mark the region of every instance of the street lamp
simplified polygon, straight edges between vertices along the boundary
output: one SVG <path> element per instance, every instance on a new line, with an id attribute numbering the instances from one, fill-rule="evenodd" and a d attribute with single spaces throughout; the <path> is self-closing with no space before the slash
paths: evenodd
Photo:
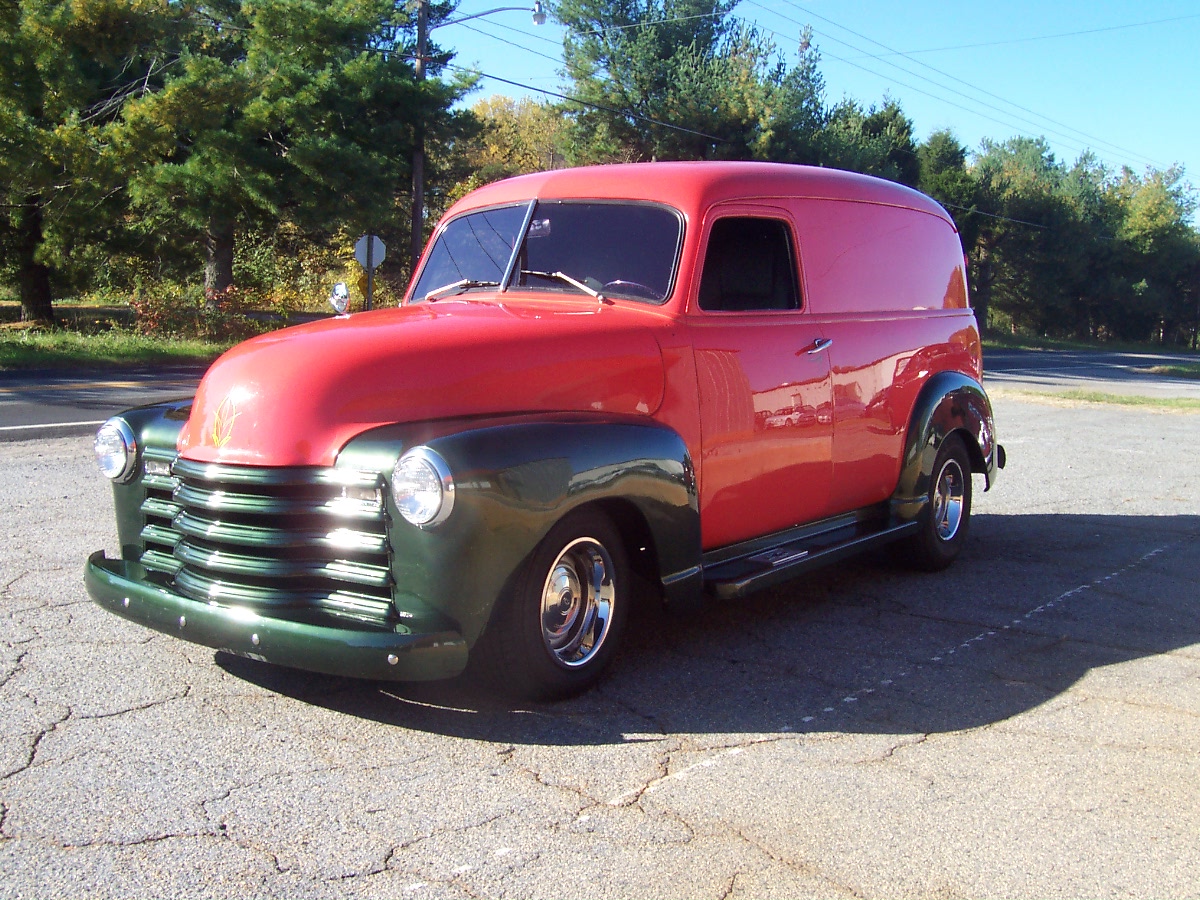
<path id="1" fill-rule="evenodd" d="M 456 24 L 500 12 L 513 11 L 531 12 L 534 25 L 544 25 L 548 18 L 541 0 L 535 0 L 533 7 L 515 6 L 499 7 L 438 23 L 431 27 L 429 23 L 429 0 L 418 0 L 417 31 L 417 50 L 415 64 L 416 77 L 420 81 L 425 80 L 428 32 L 444 26 Z M 411 266 L 410 272 L 413 276 L 423 247 L 424 209 L 424 139 L 423 128 L 418 124 L 412 164 Z"/>

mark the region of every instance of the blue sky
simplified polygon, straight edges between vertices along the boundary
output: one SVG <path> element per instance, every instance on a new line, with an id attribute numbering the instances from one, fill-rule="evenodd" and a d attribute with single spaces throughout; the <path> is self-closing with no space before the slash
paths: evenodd
<path id="1" fill-rule="evenodd" d="M 893 96 L 913 120 L 919 139 L 939 128 L 949 128 L 972 150 L 985 138 L 1001 140 L 1018 134 L 1046 136 L 1058 157 L 1070 163 L 1087 147 L 1113 168 L 1184 165 L 1189 182 L 1200 187 L 1200 2 L 1068 2 L 938 3 L 916 0 L 905 3 L 834 3 L 827 0 L 743 0 L 734 14 L 769 31 L 787 62 L 795 62 L 800 25 L 811 24 L 830 102 L 847 96 L 868 104 Z M 513 82 L 549 90 L 561 89 L 561 30 L 557 25 L 533 26 L 530 14 L 512 10 L 437 29 L 431 37 L 441 46 L 458 52 L 456 62 Z M 497 93 L 517 97 L 530 92 L 493 80 L 485 80 L 475 98 Z M 495 3 L 461 0 L 458 16 L 494 9 Z"/>

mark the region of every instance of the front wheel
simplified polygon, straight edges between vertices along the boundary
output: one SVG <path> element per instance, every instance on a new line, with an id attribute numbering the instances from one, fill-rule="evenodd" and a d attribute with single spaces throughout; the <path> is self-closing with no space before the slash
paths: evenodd
<path id="1" fill-rule="evenodd" d="M 958 435 L 950 435 L 942 443 L 936 456 L 926 504 L 919 516 L 917 533 L 900 545 L 902 559 L 916 568 L 928 571 L 938 571 L 946 568 L 957 558 L 966 542 L 970 517 L 972 489 L 970 460 L 962 440 Z"/>
<path id="2" fill-rule="evenodd" d="M 507 597 L 503 597 L 480 647 L 505 690 L 529 699 L 558 699 L 586 690 L 599 679 L 612 659 L 630 604 L 632 583 L 631 572 L 623 542 L 610 519 L 598 511 L 585 510 L 570 514 L 556 524 L 528 558 Z"/>

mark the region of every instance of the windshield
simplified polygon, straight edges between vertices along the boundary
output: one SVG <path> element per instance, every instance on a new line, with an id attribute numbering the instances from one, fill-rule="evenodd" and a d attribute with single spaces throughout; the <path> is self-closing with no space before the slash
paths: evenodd
<path id="1" fill-rule="evenodd" d="M 503 280 L 528 209 L 528 204 L 474 212 L 454 219 L 439 234 L 412 295 L 414 300 L 424 300 L 429 295 L 460 281 L 467 286 L 498 286 Z"/>
<path id="2" fill-rule="evenodd" d="M 512 268 L 505 287 L 559 293 L 599 293 L 604 297 L 663 303 L 672 289 L 682 232 L 682 218 L 670 208 L 644 203 L 585 201 L 539 201 L 532 212 L 515 261 L 511 250 L 530 210 L 527 205 L 472 212 L 454 219 L 440 232 L 412 295 L 414 300 L 447 296 L 481 287 L 498 287 Z"/>

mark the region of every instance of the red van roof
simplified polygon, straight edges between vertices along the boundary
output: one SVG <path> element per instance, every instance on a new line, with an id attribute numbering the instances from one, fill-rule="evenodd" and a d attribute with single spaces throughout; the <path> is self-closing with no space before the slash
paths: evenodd
<path id="1" fill-rule="evenodd" d="M 701 161 L 697 162 L 657 162 L 595 166 L 554 170 L 502 180 L 475 190 L 451 207 L 450 216 L 467 209 L 530 200 L 568 198 L 650 200 L 665 203 L 688 215 L 696 215 L 716 203 L 748 199 L 795 198 L 827 198 L 898 206 L 926 212 L 954 224 L 942 206 L 922 193 L 894 182 L 840 170 L 778 163 Z"/>

